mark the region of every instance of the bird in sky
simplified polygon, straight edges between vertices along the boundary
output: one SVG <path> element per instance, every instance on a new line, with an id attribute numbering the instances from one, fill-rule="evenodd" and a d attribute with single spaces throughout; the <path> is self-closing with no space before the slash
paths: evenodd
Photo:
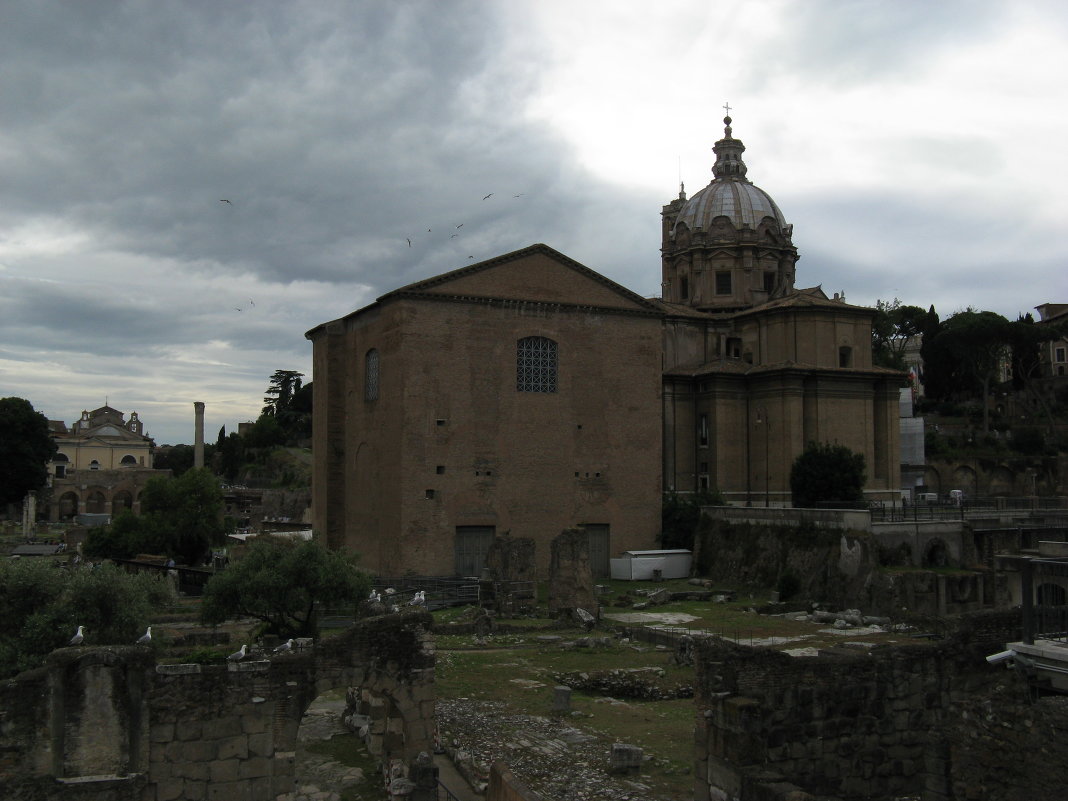
<path id="1" fill-rule="evenodd" d="M 137 644 L 142 645 L 147 645 L 151 643 L 152 639 L 151 630 L 151 626 L 148 626 L 145 633 L 136 641 Z"/>
<path id="2" fill-rule="evenodd" d="M 408 244 L 408 247 L 411 247 L 411 239 L 406 237 L 406 240 Z"/>
<path id="3" fill-rule="evenodd" d="M 227 657 L 227 662 L 239 662 L 245 658 L 247 649 L 247 645 L 243 644 L 239 651 L 233 653 Z"/>
<path id="4" fill-rule="evenodd" d="M 458 234 L 454 234 L 450 235 L 450 238 L 454 238 L 458 237 Z"/>
<path id="5" fill-rule="evenodd" d="M 494 193 L 491 192 L 483 197 L 483 200 L 485 200 L 492 196 L 493 196 Z"/>
<path id="6" fill-rule="evenodd" d="M 76 646 L 82 644 L 84 640 L 84 627 L 80 625 L 77 628 L 77 630 L 70 640 L 69 643 L 70 646 Z"/>
<path id="7" fill-rule="evenodd" d="M 223 202 L 228 204 L 233 205 L 231 201 L 227 199 L 220 199 L 220 202 Z"/>
<path id="8" fill-rule="evenodd" d="M 234 307 L 234 310 L 240 312 L 244 311 L 242 309 L 238 307 Z"/>
<path id="9" fill-rule="evenodd" d="M 513 195 L 513 198 L 517 198 L 522 196 L 526 193 L 520 193 Z"/>
<path id="10" fill-rule="evenodd" d="M 255 305 L 255 304 L 250 298 L 249 302 L 252 307 L 256 306 Z"/>
<path id="11" fill-rule="evenodd" d="M 273 649 L 273 653 L 283 653 L 291 651 L 293 647 L 294 641 L 291 637 L 288 641 L 279 645 Z"/>
<path id="12" fill-rule="evenodd" d="M 458 229 L 462 227 L 465 224 L 461 223 L 456 226 L 457 230 Z"/>

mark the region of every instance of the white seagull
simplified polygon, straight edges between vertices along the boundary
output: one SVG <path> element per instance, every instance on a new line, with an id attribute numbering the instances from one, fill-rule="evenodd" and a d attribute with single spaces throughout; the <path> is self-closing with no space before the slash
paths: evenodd
<path id="1" fill-rule="evenodd" d="M 240 649 L 240 650 L 228 656 L 227 659 L 230 662 L 238 662 L 244 659 L 245 655 L 246 655 L 247 645 L 243 644 Z"/>
<path id="2" fill-rule="evenodd" d="M 291 651 L 293 647 L 294 640 L 291 637 L 288 641 L 277 646 L 273 649 L 273 653 L 283 653 Z"/>
<path id="3" fill-rule="evenodd" d="M 426 601 L 425 596 L 425 592 L 421 590 L 416 592 L 409 604 L 414 606 L 425 605 Z"/>
<path id="4" fill-rule="evenodd" d="M 69 646 L 74 646 L 82 644 L 84 640 L 84 626 L 78 625 L 76 633 L 72 637 L 69 642 Z"/>
<path id="5" fill-rule="evenodd" d="M 151 630 L 151 626 L 148 626 L 145 633 L 139 638 L 136 642 L 141 645 L 146 645 L 150 644 L 152 639 Z"/>

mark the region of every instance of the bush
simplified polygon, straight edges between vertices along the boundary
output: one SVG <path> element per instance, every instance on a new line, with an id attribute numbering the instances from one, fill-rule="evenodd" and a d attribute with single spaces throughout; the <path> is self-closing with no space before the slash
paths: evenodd
<path id="1" fill-rule="evenodd" d="M 835 506 L 854 507 L 863 503 L 863 487 L 866 479 L 864 456 L 842 445 L 815 442 L 809 444 L 792 466 L 790 480 L 794 507 L 810 508 Z"/>

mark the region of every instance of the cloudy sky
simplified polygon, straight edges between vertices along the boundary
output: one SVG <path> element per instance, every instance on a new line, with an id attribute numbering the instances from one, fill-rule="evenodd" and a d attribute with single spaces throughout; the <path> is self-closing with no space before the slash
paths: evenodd
<path id="1" fill-rule="evenodd" d="M 207 402 L 207 431 L 257 417 L 269 376 L 277 368 L 311 373 L 306 329 L 354 310 L 407 282 L 542 241 L 645 296 L 659 293 L 659 211 L 684 181 L 690 195 L 707 184 L 727 100 L 753 181 L 773 196 L 795 230 L 799 284 L 846 292 L 851 303 L 897 298 L 947 314 L 971 305 L 1014 317 L 1044 302 L 1068 302 L 1068 97 L 1068 4 L 1053 2 L 858 0 L 576 0 L 149 2 L 0 2 L 0 396 L 24 396 L 50 418 L 68 421 L 104 403 L 139 414 L 157 443 L 192 442 L 192 402 Z"/>

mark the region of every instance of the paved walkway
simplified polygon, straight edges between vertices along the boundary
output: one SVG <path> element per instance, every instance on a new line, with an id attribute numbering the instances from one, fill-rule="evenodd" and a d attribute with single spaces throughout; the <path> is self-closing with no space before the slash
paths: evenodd
<path id="1" fill-rule="evenodd" d="M 467 782 L 457 770 L 449 757 L 444 754 L 435 754 L 434 760 L 439 772 L 439 782 L 459 801 L 483 801 L 483 796 L 475 793 Z"/>

